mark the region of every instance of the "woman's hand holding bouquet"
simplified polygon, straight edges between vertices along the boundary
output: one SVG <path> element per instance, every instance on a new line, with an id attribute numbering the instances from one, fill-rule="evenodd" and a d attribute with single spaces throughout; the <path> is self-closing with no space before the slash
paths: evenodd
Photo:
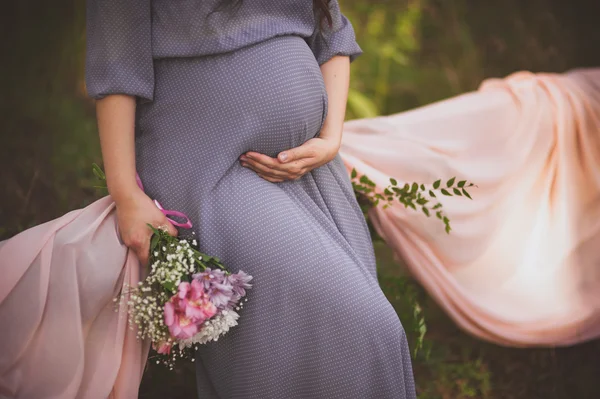
<path id="1" fill-rule="evenodd" d="M 116 303 L 128 296 L 128 310 L 130 326 L 137 328 L 138 339 L 149 339 L 157 353 L 163 356 L 162 363 L 172 368 L 177 357 L 188 357 L 191 348 L 217 339 L 236 325 L 246 292 L 251 286 L 252 277 L 241 270 L 236 273 L 230 273 L 218 258 L 199 252 L 196 239 L 177 238 L 177 231 L 174 226 L 191 229 L 192 223 L 183 213 L 164 209 L 157 200 L 152 201 L 144 192 L 141 180 L 137 177 L 139 191 L 126 200 L 121 200 L 116 204 L 119 229 L 123 243 L 136 253 L 142 265 L 149 265 L 147 277 L 114 299 Z M 94 172 L 101 180 L 107 178 L 99 166 L 94 164 Z M 173 220 L 169 216 L 184 218 L 184 223 Z"/>

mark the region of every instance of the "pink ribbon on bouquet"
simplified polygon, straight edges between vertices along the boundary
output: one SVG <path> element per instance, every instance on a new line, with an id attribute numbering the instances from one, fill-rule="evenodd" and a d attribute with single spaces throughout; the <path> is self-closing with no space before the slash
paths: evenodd
<path id="1" fill-rule="evenodd" d="M 188 217 L 183 213 L 178 211 L 170 210 L 165 210 L 158 201 L 154 199 L 155 204 L 173 225 L 184 228 L 192 228 L 192 224 Z M 136 180 L 139 187 L 144 191 L 144 187 L 138 174 L 136 172 Z M 179 217 L 185 219 L 185 222 L 182 223 L 172 219 L 168 216 L 174 216 Z"/>

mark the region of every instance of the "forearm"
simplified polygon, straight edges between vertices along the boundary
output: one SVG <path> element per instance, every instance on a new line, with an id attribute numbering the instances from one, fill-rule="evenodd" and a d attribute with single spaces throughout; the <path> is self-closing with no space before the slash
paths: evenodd
<path id="1" fill-rule="evenodd" d="M 350 62 L 348 56 L 335 56 L 320 66 L 326 89 L 328 100 L 328 110 L 327 115 L 320 133 L 320 137 L 331 140 L 339 146 L 341 144 L 342 130 L 345 117 L 349 86 L 350 76 Z"/>
<path id="2" fill-rule="evenodd" d="M 101 148 L 109 193 L 117 203 L 128 200 L 140 190 L 136 184 L 135 147 L 135 135 L 134 131 L 135 117 L 135 97 L 127 95 L 110 95 L 96 101 L 96 112 Z"/>

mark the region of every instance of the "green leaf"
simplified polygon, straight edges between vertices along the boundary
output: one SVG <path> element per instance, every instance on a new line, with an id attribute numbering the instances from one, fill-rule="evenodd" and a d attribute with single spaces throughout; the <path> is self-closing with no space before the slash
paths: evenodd
<path id="1" fill-rule="evenodd" d="M 430 213 L 428 209 L 424 206 L 422 208 L 423 213 L 428 217 L 430 216 Z"/>
<path id="2" fill-rule="evenodd" d="M 410 193 L 414 193 L 418 191 L 419 187 L 418 183 L 414 182 L 416 183 L 413 183 L 411 188 Z"/>
<path id="3" fill-rule="evenodd" d="M 390 178 L 390 181 L 393 186 L 396 186 L 397 184 L 397 180 L 393 178 Z"/>
<path id="4" fill-rule="evenodd" d="M 461 180 L 463 181 L 459 181 L 458 186 L 460 188 L 464 187 L 466 183 L 466 180 Z"/>
<path id="5" fill-rule="evenodd" d="M 171 291 L 171 292 L 175 292 L 175 284 L 172 282 L 166 282 L 161 285 L 165 288 L 165 289 Z"/>
<path id="6" fill-rule="evenodd" d="M 102 179 L 101 175 L 97 170 L 96 168 L 93 168 L 93 172 L 95 176 L 99 179 Z"/>
<path id="7" fill-rule="evenodd" d="M 419 198 L 418 200 L 417 198 L 417 203 L 420 205 L 424 205 L 428 203 L 429 201 L 427 199 L 423 198 Z"/>
<path id="8" fill-rule="evenodd" d="M 425 184 L 421 184 L 420 187 L 421 191 L 426 191 L 426 189 L 424 185 Z"/>
<path id="9" fill-rule="evenodd" d="M 462 192 L 467 198 L 472 199 L 472 198 L 468 192 L 467 193 L 466 188 L 465 190 L 463 187 Z"/>
<path id="10" fill-rule="evenodd" d="M 106 177 L 103 171 L 100 167 L 100 166 L 95 163 L 93 163 L 92 166 L 92 170 L 96 177 L 102 180 L 106 180 Z"/>
<path id="11" fill-rule="evenodd" d="M 436 180 L 433 184 L 433 188 L 436 189 L 438 189 L 439 188 L 441 184 L 441 180 Z"/>
<path id="12" fill-rule="evenodd" d="M 442 207 L 442 204 L 440 203 L 436 204 L 432 209 L 438 209 Z"/>
<path id="13" fill-rule="evenodd" d="M 446 225 L 445 230 L 447 234 L 449 234 L 451 230 L 450 226 L 448 225 Z"/>
<path id="14" fill-rule="evenodd" d="M 160 231 L 153 226 L 152 224 L 148 223 L 147 222 L 147 226 L 151 227 L 150 228 L 155 234 L 160 235 Z"/>
<path id="15" fill-rule="evenodd" d="M 356 178 L 357 174 L 357 172 L 355 168 L 353 168 L 351 172 L 351 177 L 352 179 Z"/>
<path id="16" fill-rule="evenodd" d="M 444 195 L 448 196 L 452 196 L 453 195 L 446 190 L 447 189 L 442 189 L 441 192 Z"/>
<path id="17" fill-rule="evenodd" d="M 452 186 L 454 183 L 456 178 L 454 177 L 451 178 L 451 179 L 447 181 L 447 186 L 448 188 L 452 187 Z"/>
<path id="18" fill-rule="evenodd" d="M 151 239 L 150 250 L 151 252 L 155 250 L 158 244 L 159 240 L 159 236 L 155 234 L 154 234 Z"/>
<path id="19" fill-rule="evenodd" d="M 443 215 L 441 211 L 437 211 L 436 213 L 436 217 L 441 220 L 443 219 Z"/>
<path id="20" fill-rule="evenodd" d="M 460 190 L 456 188 L 453 188 L 453 191 L 456 195 L 461 196 L 462 196 L 462 194 Z"/>
<path id="21" fill-rule="evenodd" d="M 367 176 L 363 174 L 359 179 L 360 182 L 364 184 L 367 184 L 368 182 L 369 181 Z"/>
<path id="22" fill-rule="evenodd" d="M 429 195 L 434 198 L 436 198 L 436 197 L 435 193 L 431 190 L 429 190 Z"/>
<path id="23" fill-rule="evenodd" d="M 386 187 L 384 190 L 384 194 L 390 196 L 388 195 L 392 195 L 392 191 L 388 188 Z"/>

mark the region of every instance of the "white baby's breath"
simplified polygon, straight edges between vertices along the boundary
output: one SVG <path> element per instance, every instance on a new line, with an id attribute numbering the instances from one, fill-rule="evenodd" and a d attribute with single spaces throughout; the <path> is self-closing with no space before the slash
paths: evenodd
<path id="1" fill-rule="evenodd" d="M 212 318 L 205 322 L 201 330 L 191 338 L 179 341 L 179 349 L 189 348 L 197 344 L 204 344 L 210 341 L 217 341 L 219 337 L 229 331 L 230 328 L 235 326 L 238 324 L 239 314 L 232 310 L 223 310 Z"/>

